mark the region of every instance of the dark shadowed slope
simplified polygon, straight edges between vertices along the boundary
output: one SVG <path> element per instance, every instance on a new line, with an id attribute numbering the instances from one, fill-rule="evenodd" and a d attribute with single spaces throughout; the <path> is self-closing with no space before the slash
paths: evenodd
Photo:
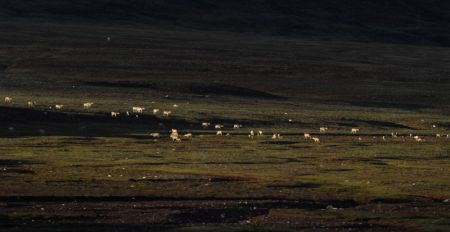
<path id="1" fill-rule="evenodd" d="M 108 23 L 112 22 L 135 23 L 166 25 L 208 30 L 217 30 L 249 32 L 279 35 L 290 35 L 325 38 L 330 39 L 348 39 L 352 40 L 439 45 L 450 45 L 450 1 L 444 0 L 282 0 L 166 0 L 80 0 L 76 1 L 62 0 L 42 0 L 38 1 L 22 0 L 1 0 L 0 5 L 0 17 L 31 17 L 49 20 L 93 20 Z"/>

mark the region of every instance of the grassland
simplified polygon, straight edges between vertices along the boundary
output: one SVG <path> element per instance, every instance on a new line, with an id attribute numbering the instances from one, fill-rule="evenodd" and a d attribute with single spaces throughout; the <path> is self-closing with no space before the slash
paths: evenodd
<path id="1" fill-rule="evenodd" d="M 270 231 L 364 230 L 369 231 L 445 231 L 449 229 L 450 205 L 446 201 L 450 196 L 450 139 L 436 138 L 435 134 L 450 135 L 449 48 L 434 47 L 318 41 L 220 32 L 182 31 L 136 26 L 26 23 L 18 22 L 0 23 L 0 97 L 13 96 L 12 104 L 0 104 L 0 229 L 7 231 L 40 231 L 57 230 L 68 231 L 155 230 L 196 231 L 200 230 L 233 231 L 265 230 Z M 182 133 L 192 132 L 194 137 L 175 144 L 168 137 L 171 128 L 177 128 Z M 215 130 L 200 128 L 202 121 L 224 124 L 226 136 L 215 136 Z M 126 117 L 125 112 L 136 104 L 147 108 L 143 115 Z M 169 119 L 151 114 L 153 108 L 174 111 Z M 301 137 L 304 131 L 320 137 L 322 143 L 314 143 Z M 264 130 L 265 136 L 249 139 L 247 133 L 251 130 Z M 81 106 L 86 101 L 94 101 L 93 109 L 83 110 Z M 421 136 L 426 141 L 419 143 L 410 138 L 409 133 Z M 149 132 L 160 132 L 163 136 L 156 140 L 149 136 Z M 353 136 L 349 132 L 352 127 L 360 127 L 361 133 Z M 64 104 L 64 110 L 48 109 L 53 104 Z M 282 140 L 271 140 L 271 133 L 283 134 Z M 26 101 L 36 101 L 36 108 L 26 108 Z M 110 118 L 110 111 L 123 112 L 118 118 Z M 234 123 L 244 124 L 242 129 L 230 129 Z M 330 128 L 327 133 L 318 133 L 322 125 Z M 398 132 L 398 138 L 390 138 L 391 132 Z"/>

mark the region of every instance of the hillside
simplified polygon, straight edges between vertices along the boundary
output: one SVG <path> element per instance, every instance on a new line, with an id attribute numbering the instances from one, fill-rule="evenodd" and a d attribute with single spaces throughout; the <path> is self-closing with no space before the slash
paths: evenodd
<path id="1" fill-rule="evenodd" d="M 245 32 L 275 35 L 311 37 L 315 38 L 364 41 L 435 45 L 450 45 L 450 2 L 443 0 L 296 0 L 249 0 L 245 1 L 237 0 L 105 0 L 80 0 L 76 1 L 62 0 L 44 0 L 40 1 L 20 0 L 3 0 L 0 4 L 0 16 L 7 18 L 29 18 L 54 21 L 78 21 L 173 26 L 192 29 Z"/>

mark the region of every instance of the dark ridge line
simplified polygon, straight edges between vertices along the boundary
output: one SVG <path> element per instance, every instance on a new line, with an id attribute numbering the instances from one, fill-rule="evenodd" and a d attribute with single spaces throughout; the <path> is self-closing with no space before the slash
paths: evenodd
<path id="1" fill-rule="evenodd" d="M 162 91 L 172 91 L 176 90 L 191 94 L 214 95 L 222 95 L 240 97 L 258 98 L 269 99 L 276 99 L 283 100 L 288 98 L 286 97 L 280 96 L 257 90 L 225 84 L 213 83 L 206 84 L 189 82 L 185 83 L 164 83 L 144 82 L 122 81 L 117 82 L 95 81 L 86 81 L 81 83 L 92 86 L 103 87 L 128 88 L 142 88 L 155 90 Z"/>

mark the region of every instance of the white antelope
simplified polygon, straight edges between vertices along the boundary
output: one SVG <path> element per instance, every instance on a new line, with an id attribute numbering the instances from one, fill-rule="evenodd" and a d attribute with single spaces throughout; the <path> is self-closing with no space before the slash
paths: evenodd
<path id="1" fill-rule="evenodd" d="M 63 109 L 64 105 L 62 105 L 56 104 L 55 107 L 55 109 L 59 109 L 57 110 Z"/>
<path id="2" fill-rule="evenodd" d="M 216 124 L 215 127 L 215 129 L 222 129 L 223 127 L 224 126 L 220 124 Z"/>
<path id="3" fill-rule="evenodd" d="M 115 118 L 121 113 L 117 112 L 111 112 L 111 117 L 113 118 Z"/>
<path id="4" fill-rule="evenodd" d="M 259 130 L 258 133 L 259 136 L 263 136 L 263 131 Z"/>
<path id="5" fill-rule="evenodd" d="M 170 138 L 173 140 L 171 141 L 176 141 L 178 142 L 182 140 L 179 138 L 179 137 L 177 129 L 172 129 L 171 131 Z"/>
<path id="6" fill-rule="evenodd" d="M 308 133 L 304 133 L 304 138 L 307 139 L 311 139 L 311 135 Z"/>
<path id="7" fill-rule="evenodd" d="M 193 136 L 193 134 L 192 133 L 188 133 L 186 134 L 182 137 L 188 138 L 192 138 Z"/>
<path id="8" fill-rule="evenodd" d="M 282 136 L 279 134 L 273 134 L 272 137 L 272 139 L 282 139 Z"/>
<path id="9" fill-rule="evenodd" d="M 439 138 L 442 136 L 440 134 L 436 134 L 436 137 Z"/>
<path id="10" fill-rule="evenodd" d="M 5 97 L 4 99 L 5 103 L 11 103 L 12 102 L 12 98 L 10 97 Z"/>
<path id="11" fill-rule="evenodd" d="M 174 108 L 178 108 L 180 106 L 176 104 L 173 105 Z"/>
<path id="12" fill-rule="evenodd" d="M 221 131 L 217 131 L 216 135 L 221 136 L 223 135 L 223 132 Z"/>
<path id="13" fill-rule="evenodd" d="M 251 139 L 252 138 L 256 135 L 255 134 L 253 130 L 250 130 L 250 134 L 248 135 Z"/>
<path id="14" fill-rule="evenodd" d="M 154 138 L 160 138 L 160 133 L 150 133 L 150 136 Z"/>
<path id="15" fill-rule="evenodd" d="M 321 142 L 319 141 L 321 140 L 317 137 L 312 137 L 312 140 L 317 143 Z"/>
<path id="16" fill-rule="evenodd" d="M 210 123 L 206 122 L 202 122 L 201 125 L 203 128 L 206 128 L 210 126 Z"/>
<path id="17" fill-rule="evenodd" d="M 33 108 L 34 107 L 36 103 L 33 101 L 29 101 L 28 100 L 27 105 L 29 108 Z"/>
<path id="18" fill-rule="evenodd" d="M 359 132 L 361 130 L 358 128 L 352 128 L 351 131 L 351 133 L 355 134 Z"/>
<path id="19" fill-rule="evenodd" d="M 320 133 L 321 131 L 322 133 L 328 131 L 328 128 L 326 127 L 320 127 L 319 131 L 320 129 Z"/>
<path id="20" fill-rule="evenodd" d="M 242 125 L 238 124 L 234 124 L 233 129 L 238 129 L 242 127 Z"/>
<path id="21" fill-rule="evenodd" d="M 142 112 L 146 109 L 142 107 L 138 107 L 134 106 L 136 107 L 132 107 L 132 112 L 135 113 L 144 113 Z"/>
<path id="22" fill-rule="evenodd" d="M 172 112 L 170 111 L 163 111 L 163 116 L 168 117 L 170 116 Z"/>
<path id="23" fill-rule="evenodd" d="M 158 109 L 153 109 L 153 114 L 158 114 L 160 110 Z"/>
<path id="24" fill-rule="evenodd" d="M 87 103 L 83 103 L 83 108 L 86 109 L 90 109 L 94 103 L 92 102 L 85 102 Z"/>

